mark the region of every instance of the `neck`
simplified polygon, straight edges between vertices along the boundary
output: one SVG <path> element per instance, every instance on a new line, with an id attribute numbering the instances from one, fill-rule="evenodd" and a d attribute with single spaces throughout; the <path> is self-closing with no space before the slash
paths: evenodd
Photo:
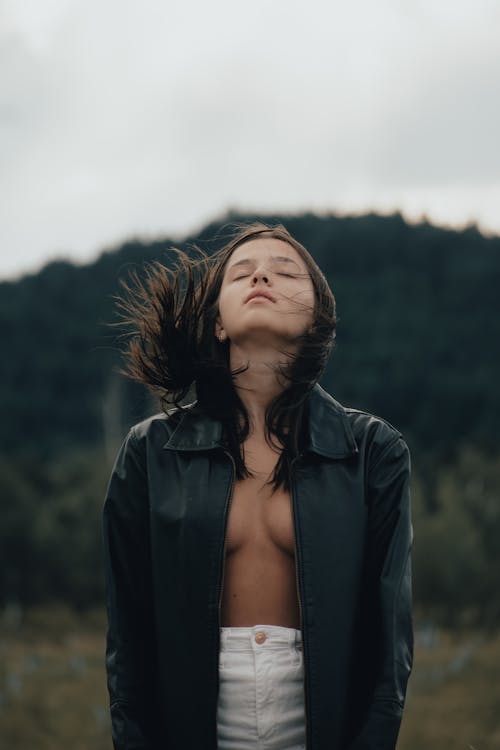
<path id="1" fill-rule="evenodd" d="M 247 347 L 243 349 L 232 343 L 230 353 L 230 366 L 232 371 L 248 363 L 248 369 L 234 378 L 233 382 L 238 394 L 248 414 L 250 422 L 250 433 L 254 436 L 263 436 L 265 431 L 265 417 L 266 411 L 272 400 L 287 388 L 287 381 L 273 370 L 280 364 L 283 368 L 287 362 L 275 348 L 264 349 L 260 346 L 252 349 Z"/>

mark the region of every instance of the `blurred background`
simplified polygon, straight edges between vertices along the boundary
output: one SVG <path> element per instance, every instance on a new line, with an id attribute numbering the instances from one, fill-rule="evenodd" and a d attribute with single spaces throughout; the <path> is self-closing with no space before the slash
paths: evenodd
<path id="1" fill-rule="evenodd" d="M 0 387 L 0 744 L 16 749 L 111 748 L 104 660 L 106 620 L 99 517 L 114 456 L 129 426 L 160 409 L 144 389 L 117 374 L 123 343 L 109 323 L 117 320 L 114 299 L 121 279 L 155 259 L 171 264 L 170 247 L 218 249 L 233 221 L 281 221 L 310 251 L 328 278 L 338 303 L 338 342 L 321 382 L 340 402 L 381 415 L 402 430 L 411 450 L 414 539 L 415 660 L 398 749 L 487 750 L 500 747 L 500 597 L 500 447 L 500 295 L 500 6 L 493 0 L 432 3 L 428 0 L 329 2 L 177 2 L 97 0 L 0 0 L 0 327 L 2 346 Z"/>

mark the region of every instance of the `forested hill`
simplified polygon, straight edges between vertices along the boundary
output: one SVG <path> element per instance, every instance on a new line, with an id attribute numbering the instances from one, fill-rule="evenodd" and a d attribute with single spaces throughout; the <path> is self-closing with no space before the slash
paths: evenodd
<path id="1" fill-rule="evenodd" d="M 447 455 L 465 441 L 494 449 L 500 439 L 500 349 L 500 238 L 485 238 L 473 227 L 459 233 L 427 224 L 408 225 L 399 214 L 384 217 L 371 214 L 354 218 L 308 215 L 292 216 L 243 216 L 231 214 L 181 243 L 166 239 L 150 243 L 131 241 L 100 256 L 96 262 L 81 267 L 65 261 L 50 262 L 39 273 L 0 284 L 0 320 L 2 341 L 0 446 L 8 456 L 22 452 L 49 458 L 74 446 L 113 446 L 130 424 L 160 408 L 145 396 L 145 389 L 116 375 L 113 368 L 120 360 L 118 332 L 105 324 L 116 319 L 112 295 L 119 291 L 118 280 L 154 258 L 168 264 L 172 245 L 186 249 L 193 241 L 209 252 L 222 244 L 213 239 L 225 224 L 258 218 L 272 222 L 280 221 L 308 248 L 324 272 L 337 299 L 338 317 L 337 344 L 321 384 L 343 403 L 382 415 L 403 432 L 415 449 Z"/>

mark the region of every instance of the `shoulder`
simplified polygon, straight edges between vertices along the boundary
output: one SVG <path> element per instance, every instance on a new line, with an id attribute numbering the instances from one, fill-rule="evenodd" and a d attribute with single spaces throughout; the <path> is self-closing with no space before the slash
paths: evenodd
<path id="1" fill-rule="evenodd" d="M 408 447 L 403 434 L 400 430 L 386 419 L 373 413 L 350 407 L 345 407 L 345 412 L 357 443 L 363 445 L 367 463 L 372 472 L 376 466 L 389 462 L 397 461 L 409 465 L 410 460 Z"/>
<path id="2" fill-rule="evenodd" d="M 337 414 L 341 416 L 346 430 L 350 438 L 356 445 L 359 458 L 365 461 L 366 465 L 372 467 L 383 457 L 390 454 L 399 455 L 408 454 L 408 448 L 402 431 L 386 419 L 374 413 L 344 404 L 324 392 L 331 398 L 330 402 Z"/>
<path id="3" fill-rule="evenodd" d="M 386 419 L 376 414 L 356 408 L 348 406 L 342 406 L 345 417 L 356 439 L 364 439 L 377 440 L 383 442 L 390 442 L 399 438 L 403 437 L 403 433 Z"/>
<path id="4" fill-rule="evenodd" d="M 196 402 L 183 405 L 181 408 L 175 406 L 165 412 L 159 412 L 148 417 L 132 425 L 129 430 L 127 437 L 138 445 L 165 443 L 176 429 L 184 413 L 192 411 Z"/>
<path id="5" fill-rule="evenodd" d="M 408 446 L 401 430 L 386 419 L 376 414 L 360 409 L 343 405 L 337 401 L 335 406 L 342 415 L 347 430 L 351 435 L 356 445 L 357 460 L 362 467 L 366 483 L 367 491 L 376 492 L 380 491 L 389 502 L 390 498 L 389 487 L 404 487 L 409 480 L 411 473 L 411 458 Z"/>
<path id="6" fill-rule="evenodd" d="M 345 411 L 355 435 L 356 442 L 362 447 L 362 452 L 369 477 L 379 477 L 382 473 L 384 477 L 387 473 L 400 472 L 410 473 L 411 461 L 409 449 L 402 432 L 387 420 L 377 415 L 357 409 L 346 407 Z"/>

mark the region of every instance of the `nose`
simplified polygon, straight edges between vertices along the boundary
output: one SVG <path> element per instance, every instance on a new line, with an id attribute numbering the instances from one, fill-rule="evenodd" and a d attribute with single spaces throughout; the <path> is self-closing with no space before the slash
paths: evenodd
<path id="1" fill-rule="evenodd" d="M 269 281 L 269 276 L 267 272 L 264 268 L 257 268 L 253 273 L 252 281 L 255 283 L 259 281 L 259 279 L 261 279 L 267 284 Z"/>

